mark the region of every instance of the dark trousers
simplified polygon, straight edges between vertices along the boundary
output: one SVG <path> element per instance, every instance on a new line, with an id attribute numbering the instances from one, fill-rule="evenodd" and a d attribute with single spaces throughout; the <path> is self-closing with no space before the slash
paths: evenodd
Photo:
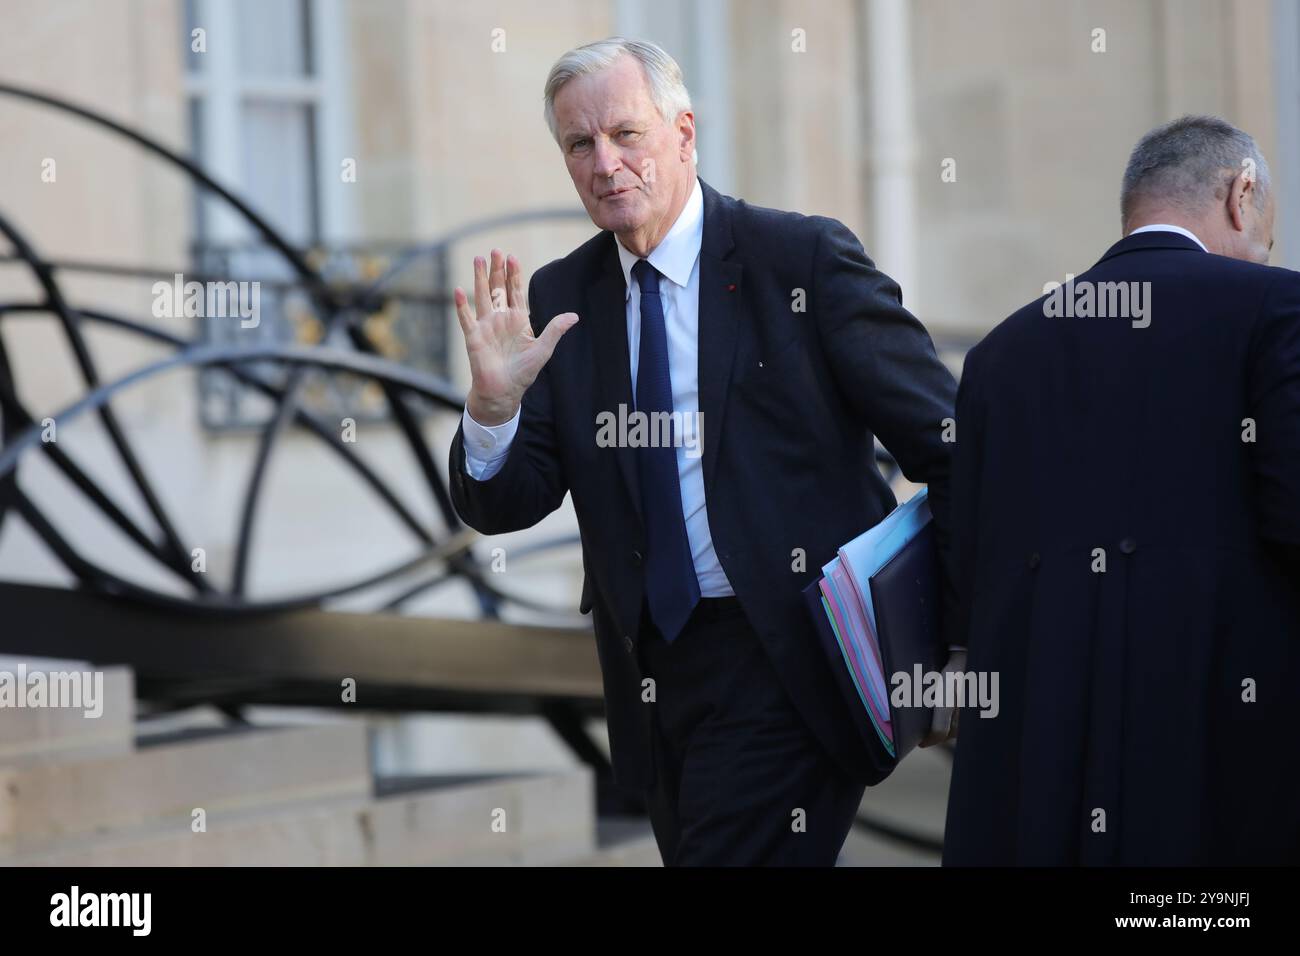
<path id="1" fill-rule="evenodd" d="M 680 635 L 671 643 L 665 642 L 644 613 L 638 650 L 643 674 L 654 679 L 653 727 L 656 780 L 646 795 L 653 829 L 665 865 L 834 865 L 862 799 L 865 786 L 850 779 L 826 753 L 793 706 L 757 636 L 735 598 L 703 599 Z"/>

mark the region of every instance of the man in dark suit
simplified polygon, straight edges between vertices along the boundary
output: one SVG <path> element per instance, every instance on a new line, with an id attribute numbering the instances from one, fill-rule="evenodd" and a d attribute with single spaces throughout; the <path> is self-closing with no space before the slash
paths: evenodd
<path id="1" fill-rule="evenodd" d="M 874 267 L 851 232 L 836 221 L 758 208 L 719 194 L 696 179 L 694 117 L 676 63 L 653 44 L 615 38 L 570 51 L 555 64 L 546 85 L 546 113 L 574 184 L 600 234 L 535 274 L 525 297 L 519 264 L 497 252 L 475 262 L 475 303 L 455 292 L 473 377 L 465 415 L 451 451 L 452 497 L 465 522 L 488 534 L 533 526 L 571 494 L 581 534 L 584 572 L 582 611 L 592 610 L 603 677 L 615 780 L 646 796 L 657 841 L 666 864 L 833 864 L 867 785 L 881 779 L 886 767 L 862 746 L 799 595 L 843 542 L 879 521 L 896 503 L 874 463 L 873 434 L 878 434 L 912 480 L 929 482 L 937 526 L 945 531 L 949 448 L 942 435 L 956 388 L 920 323 L 902 307 L 898 286 Z"/>
<path id="2" fill-rule="evenodd" d="M 1300 684 L 1300 273 L 1266 266 L 1272 241 L 1273 205 L 1266 164 L 1251 138 L 1218 118 L 1186 117 L 1150 132 L 1135 148 L 1124 178 L 1121 201 L 1124 235 L 1093 268 L 1009 317 L 968 354 L 960 387 L 953 479 L 953 560 L 970 670 L 1001 673 L 999 716 L 961 715 L 943 856 L 947 864 L 1122 864 L 1159 865 L 1300 862 L 1300 754 L 1294 727 Z"/>

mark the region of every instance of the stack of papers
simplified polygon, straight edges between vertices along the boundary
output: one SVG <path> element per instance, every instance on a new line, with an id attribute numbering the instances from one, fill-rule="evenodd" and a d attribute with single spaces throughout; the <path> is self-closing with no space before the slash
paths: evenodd
<path id="1" fill-rule="evenodd" d="M 924 529 L 930 518 L 927 490 L 923 489 L 878 524 L 840 548 L 836 557 L 822 568 L 823 576 L 819 583 L 821 601 L 848 672 L 875 731 L 889 756 L 896 757 L 895 736 L 890 714 L 887 687 L 870 579 Z"/>

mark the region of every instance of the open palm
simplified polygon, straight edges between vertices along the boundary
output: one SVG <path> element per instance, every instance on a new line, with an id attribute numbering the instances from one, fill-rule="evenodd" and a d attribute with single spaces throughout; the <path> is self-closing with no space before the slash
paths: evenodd
<path id="1" fill-rule="evenodd" d="M 518 409 L 524 394 L 551 356 L 561 336 L 579 320 L 575 313 L 565 313 L 554 317 L 539 336 L 533 335 L 520 265 L 517 260 L 493 249 L 490 264 L 481 257 L 475 259 L 474 303 L 472 308 L 464 291 L 458 287 L 454 295 L 458 318 L 465 340 L 472 381 L 467 407 L 472 418 L 481 424 L 494 425 L 510 420 Z"/>

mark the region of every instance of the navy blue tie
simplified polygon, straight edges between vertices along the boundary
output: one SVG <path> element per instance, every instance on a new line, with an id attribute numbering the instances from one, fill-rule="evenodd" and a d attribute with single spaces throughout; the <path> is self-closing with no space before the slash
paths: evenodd
<path id="1" fill-rule="evenodd" d="M 645 414 L 647 443 L 637 448 L 638 471 L 646 532 L 645 589 L 651 618 L 665 640 L 670 642 L 678 636 L 701 596 L 687 536 L 682 506 L 676 448 L 679 441 L 674 427 L 671 445 L 662 447 L 662 430 L 657 427 L 654 412 L 672 413 L 673 407 L 666 328 L 659 288 L 660 273 L 646 260 L 638 260 L 631 270 L 640 287 L 640 340 L 636 392 L 636 410 Z"/>

